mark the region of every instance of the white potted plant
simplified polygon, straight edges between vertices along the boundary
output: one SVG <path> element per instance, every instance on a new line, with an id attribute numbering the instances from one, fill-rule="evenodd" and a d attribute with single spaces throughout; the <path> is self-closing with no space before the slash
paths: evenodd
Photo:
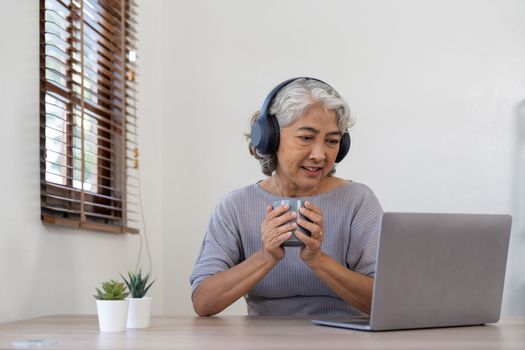
<path id="1" fill-rule="evenodd" d="M 140 270 L 137 272 L 128 272 L 128 279 L 121 275 L 129 290 L 131 297 L 126 299 L 129 301 L 129 306 L 127 322 L 127 328 L 146 328 L 150 326 L 151 312 L 151 308 L 152 298 L 146 296 L 147 292 L 155 280 L 147 284 L 150 277 L 150 273 L 144 276 Z"/>
<path id="2" fill-rule="evenodd" d="M 121 332 L 126 330 L 126 326 L 128 309 L 128 300 L 125 299 L 129 295 L 124 284 L 115 280 L 109 280 L 109 281 L 102 283 L 102 291 L 98 288 L 96 288 L 97 294 L 93 296 L 96 298 L 99 327 L 101 332 Z"/>

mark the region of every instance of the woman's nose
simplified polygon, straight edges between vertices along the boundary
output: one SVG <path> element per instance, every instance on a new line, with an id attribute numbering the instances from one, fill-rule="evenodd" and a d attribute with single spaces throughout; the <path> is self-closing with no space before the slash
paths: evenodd
<path id="1" fill-rule="evenodd" d="M 317 161 L 323 161 L 326 157 L 326 150 L 324 142 L 316 142 L 312 144 L 312 147 L 310 153 L 310 159 L 314 159 Z"/>

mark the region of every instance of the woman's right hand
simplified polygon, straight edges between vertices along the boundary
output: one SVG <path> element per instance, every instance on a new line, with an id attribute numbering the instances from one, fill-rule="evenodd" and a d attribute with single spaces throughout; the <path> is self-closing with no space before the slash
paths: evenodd
<path id="1" fill-rule="evenodd" d="M 265 256 L 272 259 L 276 262 L 280 261 L 285 255 L 285 251 L 282 245 L 292 235 L 291 231 L 297 227 L 296 222 L 289 222 L 295 219 L 297 214 L 292 211 L 288 212 L 289 206 L 287 205 L 282 205 L 275 209 L 274 210 L 270 204 L 266 209 L 266 214 L 261 226 L 261 237 L 263 246 L 262 251 Z"/>
<path id="2" fill-rule="evenodd" d="M 261 231 L 262 249 L 251 255 L 241 262 L 221 272 L 206 277 L 194 291 L 192 298 L 194 309 L 199 316 L 207 316 L 217 314 L 243 296 L 250 292 L 274 267 L 285 255 L 285 251 L 282 246 L 283 242 L 291 237 L 290 231 L 296 227 L 295 223 L 287 223 L 295 218 L 296 212 L 288 212 L 288 206 L 281 206 L 273 210 L 271 205 L 265 209 L 265 217 L 261 225 Z"/>

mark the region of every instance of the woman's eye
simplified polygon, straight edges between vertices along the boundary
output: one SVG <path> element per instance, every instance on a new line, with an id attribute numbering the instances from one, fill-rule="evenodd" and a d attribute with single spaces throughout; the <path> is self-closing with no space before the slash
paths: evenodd
<path id="1" fill-rule="evenodd" d="M 307 142 L 313 139 L 313 137 L 309 136 L 299 136 L 299 138 L 302 142 L 303 141 Z"/>
<path id="2" fill-rule="evenodd" d="M 327 143 L 330 145 L 335 145 L 339 144 L 340 140 L 339 142 L 339 139 L 330 139 L 326 141 L 328 142 Z"/>

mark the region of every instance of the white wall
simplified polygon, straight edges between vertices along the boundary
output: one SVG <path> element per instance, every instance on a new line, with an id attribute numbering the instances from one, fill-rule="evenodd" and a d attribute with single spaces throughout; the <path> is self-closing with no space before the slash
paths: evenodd
<path id="1" fill-rule="evenodd" d="M 138 251 L 139 235 L 118 235 L 66 229 L 42 224 L 40 218 L 39 147 L 39 2 L 34 0 L 2 1 L 0 3 L 0 45 L 2 53 L 0 68 L 0 117 L 1 125 L 0 132 L 2 200 L 0 204 L 0 296 L 0 322 L 20 319 L 47 314 L 74 313 L 95 313 L 96 309 L 93 294 L 102 281 L 111 278 L 118 278 L 118 274 L 134 268 Z M 140 126 L 144 125 L 142 138 L 143 177 L 144 196 L 151 248 L 155 257 L 156 274 L 162 275 L 161 225 L 160 188 L 161 184 L 155 176 L 160 170 L 160 142 L 157 137 L 161 126 L 161 114 L 153 98 L 144 93 L 146 99 L 140 107 L 148 116 L 141 119 Z M 147 44 L 150 40 L 144 39 L 142 58 L 145 66 L 152 66 L 141 82 L 144 88 L 157 92 L 159 75 L 157 65 L 158 53 Z M 162 313 L 163 281 L 160 277 L 151 293 L 154 299 L 154 312 Z M 156 7 L 143 6 L 144 19 L 154 23 L 159 14 L 154 12 Z M 152 37 L 160 33 L 154 26 L 143 30 L 143 34 Z"/>
<path id="2" fill-rule="evenodd" d="M 190 1 L 164 1 L 163 48 L 164 156 L 163 207 L 165 288 L 165 311 L 169 313 L 192 314 L 188 278 L 211 212 L 222 194 L 262 178 L 257 163 L 248 154 L 242 133 L 246 129 L 248 117 L 259 107 L 268 91 L 279 82 L 290 77 L 305 75 L 318 77 L 332 84 L 349 102 L 359 121 L 352 134 L 353 144 L 350 155 L 340 166 L 338 175 L 368 184 L 373 188 L 387 211 L 405 211 L 510 213 L 515 216 L 503 312 L 525 314 L 524 236 L 525 224 L 524 142 L 525 122 L 521 122 L 522 136 L 518 138 L 516 106 L 525 98 L 525 1 L 515 1 L 299 1 L 194 0 Z M 231 309 L 229 313 L 244 313 L 242 302 Z"/>

